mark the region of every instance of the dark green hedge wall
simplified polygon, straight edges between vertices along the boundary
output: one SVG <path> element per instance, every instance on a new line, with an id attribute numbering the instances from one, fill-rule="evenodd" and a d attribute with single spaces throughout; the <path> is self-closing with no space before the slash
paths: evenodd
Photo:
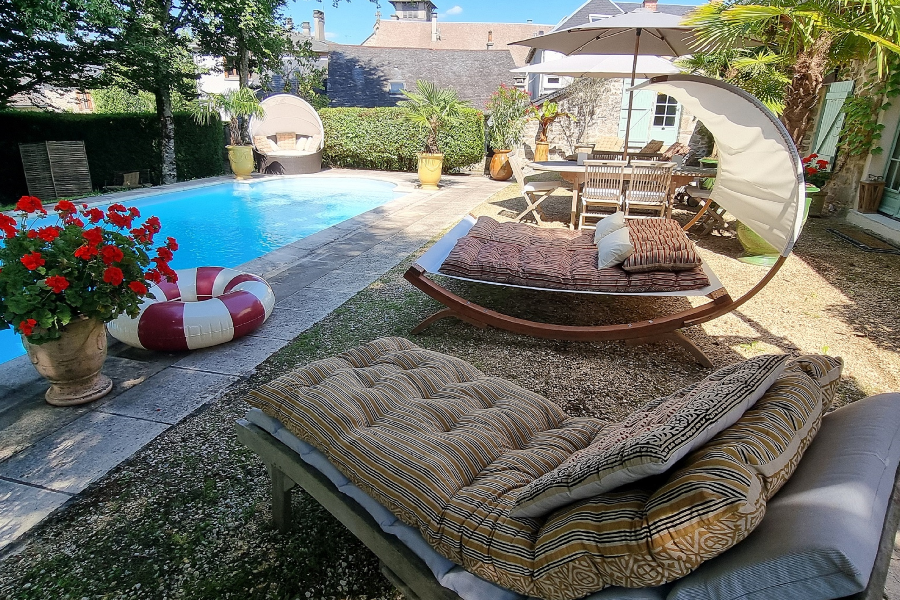
<path id="1" fill-rule="evenodd" d="M 396 107 L 375 108 L 327 108 L 319 111 L 325 129 L 325 146 L 323 159 L 329 166 L 404 171 L 414 171 L 417 167 L 416 153 L 422 151 L 426 135 L 425 130 L 403 118 L 403 111 Z M 483 161 L 485 133 L 483 113 L 474 109 L 465 109 L 459 124 L 439 133 L 439 145 L 445 154 L 443 167 L 446 173 Z"/>
<path id="2" fill-rule="evenodd" d="M 28 192 L 18 144 L 51 141 L 84 140 L 94 190 L 113 184 L 115 172 L 148 169 L 153 183 L 159 183 L 161 168 L 158 121 L 154 114 L 79 114 L 6 111 L 0 113 L 0 181 L 4 182 L 0 190 L 0 204 L 9 204 Z M 218 120 L 205 126 L 198 126 L 188 114 L 175 114 L 177 179 L 184 180 L 223 174 L 224 136 L 222 124 Z"/>

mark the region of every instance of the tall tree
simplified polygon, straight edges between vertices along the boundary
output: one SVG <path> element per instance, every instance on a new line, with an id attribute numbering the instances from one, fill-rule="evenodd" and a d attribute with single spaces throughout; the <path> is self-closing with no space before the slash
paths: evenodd
<path id="1" fill-rule="evenodd" d="M 800 145 L 810 126 L 825 75 L 835 64 L 852 59 L 874 59 L 882 70 L 886 64 L 886 52 L 900 53 L 900 35 L 895 15 L 898 0 L 724 0 L 703 5 L 690 14 L 686 22 L 695 26 L 706 47 L 715 51 L 727 51 L 746 39 L 758 40 L 771 53 L 783 57 L 790 79 L 784 94 L 784 107 L 781 118 L 796 145 Z"/>
<path id="2" fill-rule="evenodd" d="M 195 5 L 189 0 L 110 0 L 107 10 L 97 16 L 111 42 L 111 56 L 104 72 L 105 81 L 134 93 L 145 91 L 153 94 L 161 135 L 162 183 L 174 183 L 177 179 L 176 174 L 174 137 L 175 133 L 172 101 L 173 91 L 187 98 L 196 98 L 199 69 L 193 59 L 192 42 L 192 31 L 202 21 Z"/>
<path id="3" fill-rule="evenodd" d="M 0 6 L 0 109 L 7 107 L 11 98 L 17 94 L 31 92 L 45 85 L 82 88 L 90 86 L 103 63 L 103 38 L 93 26 L 89 14 L 92 7 L 89 0 L 4 0 Z"/>

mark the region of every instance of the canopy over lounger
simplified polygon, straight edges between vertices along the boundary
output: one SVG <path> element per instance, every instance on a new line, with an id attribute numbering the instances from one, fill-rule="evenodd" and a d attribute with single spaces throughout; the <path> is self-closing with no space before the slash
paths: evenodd
<path id="1" fill-rule="evenodd" d="M 640 322 L 595 326 L 566 326 L 542 323 L 511 317 L 474 304 L 452 293 L 428 277 L 425 273 L 438 273 L 459 239 L 466 235 L 475 220 L 463 221 L 430 249 L 405 274 L 405 279 L 447 307 L 422 322 L 412 333 L 417 333 L 439 319 L 453 316 L 478 326 L 490 326 L 537 337 L 578 341 L 592 341 L 622 339 L 640 343 L 667 339 L 683 345 L 705 366 L 712 366 L 707 357 L 680 332 L 681 328 L 703 323 L 732 311 L 755 295 L 773 278 L 791 251 L 803 225 L 804 187 L 800 157 L 788 133 L 777 117 L 755 98 L 740 89 L 720 81 L 689 75 L 659 76 L 634 88 L 654 91 L 674 97 L 702 122 L 715 138 L 719 153 L 718 175 L 710 197 L 780 251 L 781 257 L 760 282 L 740 298 L 732 299 L 714 276 L 710 278 L 711 286 L 698 294 L 707 296 L 713 301 L 678 313 Z M 647 292 L 641 295 L 698 295 L 694 292 Z"/>
<path id="2" fill-rule="evenodd" d="M 317 112 L 310 104 L 298 97 L 287 94 L 279 94 L 265 99 L 260 103 L 266 113 L 264 117 L 251 119 L 250 128 L 256 150 L 265 156 L 261 172 L 277 172 L 283 174 L 315 173 L 321 170 L 321 161 L 324 144 L 324 128 Z M 280 167 L 275 166 L 276 161 Z"/>

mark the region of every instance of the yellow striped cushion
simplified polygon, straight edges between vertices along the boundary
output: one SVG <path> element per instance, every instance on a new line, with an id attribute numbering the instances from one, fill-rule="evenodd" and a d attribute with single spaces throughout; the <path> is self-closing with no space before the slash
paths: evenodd
<path id="1" fill-rule="evenodd" d="M 488 377 L 464 361 L 422 349 L 401 338 L 386 338 L 289 373 L 251 393 L 250 402 L 281 421 L 297 436 L 318 448 L 344 475 L 406 523 L 417 528 L 438 552 L 478 576 L 525 595 L 552 600 L 574 600 L 610 585 L 655 586 L 681 576 L 745 537 L 763 517 L 765 500 L 797 463 L 782 448 L 798 455 L 806 443 L 794 443 L 791 428 L 810 438 L 817 427 L 809 422 L 822 400 L 817 384 L 801 370 L 787 371 L 742 419 L 681 462 L 676 472 L 573 503 L 544 518 L 514 518 L 510 513 L 522 488 L 588 445 L 608 423 L 595 419 L 570 417 L 545 398 L 498 378 Z M 734 428 L 743 428 L 732 441 Z"/>

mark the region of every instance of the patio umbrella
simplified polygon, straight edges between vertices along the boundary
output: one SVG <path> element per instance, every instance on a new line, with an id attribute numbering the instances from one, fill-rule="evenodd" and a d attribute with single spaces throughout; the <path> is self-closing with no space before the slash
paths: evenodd
<path id="1" fill-rule="evenodd" d="M 575 55 L 547 62 L 511 69 L 511 73 L 536 74 L 549 74 L 574 77 L 582 77 L 604 79 L 624 78 L 630 74 L 643 79 L 647 79 L 661 75 L 679 74 L 680 70 L 668 60 L 654 56 L 639 56 L 634 66 L 631 57 L 620 55 L 607 55 L 603 56 L 587 55 Z"/>
<path id="2" fill-rule="evenodd" d="M 693 34 L 692 27 L 682 24 L 682 16 L 662 13 L 647 9 L 638 9 L 632 12 L 615 15 L 587 25 L 574 27 L 515 42 L 513 44 L 554 51 L 569 55 L 589 54 L 600 55 L 632 55 L 631 86 L 634 86 L 638 70 L 638 57 L 642 55 L 675 57 L 690 54 L 698 49 L 699 43 Z M 627 158 L 633 100 L 633 91 L 629 89 L 629 98 L 625 134 L 625 155 Z"/>

